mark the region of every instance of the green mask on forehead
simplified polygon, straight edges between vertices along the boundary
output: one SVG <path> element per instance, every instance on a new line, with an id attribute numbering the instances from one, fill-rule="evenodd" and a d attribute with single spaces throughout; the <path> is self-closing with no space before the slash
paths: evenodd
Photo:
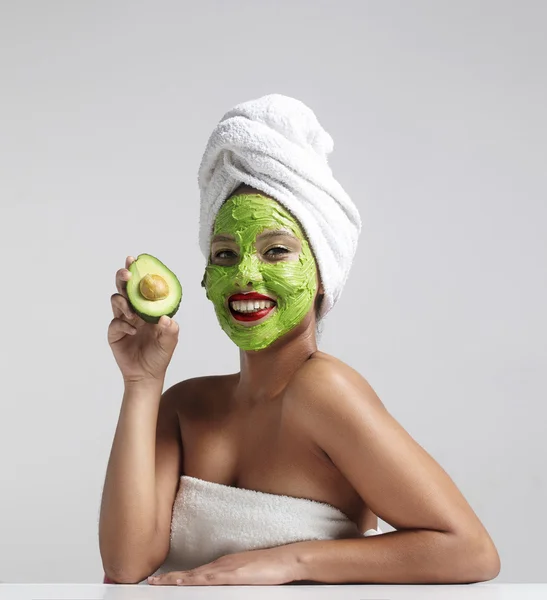
<path id="1" fill-rule="evenodd" d="M 313 305 L 317 288 L 317 270 L 311 249 L 297 221 L 283 206 L 276 201 L 259 194 L 242 194 L 230 197 L 221 207 L 216 217 L 213 235 L 222 233 L 234 236 L 236 246 L 230 245 L 231 259 L 221 259 L 227 264 L 211 264 L 211 257 L 205 271 L 204 281 L 207 297 L 213 302 L 218 320 L 222 328 L 237 346 L 244 350 L 262 350 L 300 323 Z M 250 322 L 242 324 L 232 316 L 227 299 L 236 292 L 254 291 L 266 295 L 275 295 L 277 305 L 260 324 L 254 325 Z M 267 244 L 258 256 L 255 244 L 257 236 L 266 229 L 287 229 L 302 241 L 298 260 L 283 258 L 283 252 L 272 255 Z M 220 246 L 214 251 L 220 254 Z"/>

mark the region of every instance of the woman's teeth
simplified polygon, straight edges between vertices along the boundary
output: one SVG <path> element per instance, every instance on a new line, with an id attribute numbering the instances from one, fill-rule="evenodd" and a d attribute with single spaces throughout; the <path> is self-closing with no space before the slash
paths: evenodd
<path id="1" fill-rule="evenodd" d="M 234 301 L 230 302 L 230 307 L 234 310 L 238 312 L 248 313 L 249 312 L 255 312 L 262 309 L 271 307 L 275 305 L 275 302 L 268 300 L 252 300 L 248 301 L 247 300 L 243 301 Z"/>

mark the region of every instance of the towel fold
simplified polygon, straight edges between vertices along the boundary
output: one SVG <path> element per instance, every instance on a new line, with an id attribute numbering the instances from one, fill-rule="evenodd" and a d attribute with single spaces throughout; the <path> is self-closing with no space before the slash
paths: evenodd
<path id="1" fill-rule="evenodd" d="M 360 215 L 352 200 L 333 175 L 326 159 L 333 149 L 333 139 L 319 123 L 314 112 L 301 101 L 279 94 L 272 94 L 237 105 L 224 115 L 210 136 L 199 167 L 198 180 L 200 192 L 200 222 L 199 243 L 204 256 L 209 259 L 210 241 L 216 215 L 221 205 L 242 182 L 264 192 L 278 201 L 297 218 L 305 232 L 317 262 L 325 293 L 319 318 L 325 317 L 339 298 L 349 273 L 356 249 L 361 227 Z"/>
<path id="2" fill-rule="evenodd" d="M 371 529 L 361 535 L 356 524 L 337 508 L 328 504 L 312 500 L 233 487 L 187 476 L 182 476 L 173 507 L 170 550 L 167 559 L 155 574 L 191 569 L 208 563 L 227 554 L 263 548 L 274 547 L 299 541 L 353 538 L 381 534 L 380 530 Z"/>

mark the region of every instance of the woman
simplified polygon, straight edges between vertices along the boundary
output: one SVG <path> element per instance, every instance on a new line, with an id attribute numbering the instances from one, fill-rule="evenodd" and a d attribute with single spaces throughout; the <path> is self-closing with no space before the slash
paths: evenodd
<path id="1" fill-rule="evenodd" d="M 263 190 L 275 188 L 260 156 L 261 169 L 240 157 L 257 156 L 255 150 L 218 160 L 218 140 L 213 134 L 207 148 L 216 147 L 217 155 L 207 154 L 199 170 L 202 196 L 201 243 L 207 250 L 207 264 L 202 284 L 224 331 L 240 349 L 239 373 L 190 378 L 162 392 L 165 374 L 178 340 L 178 324 L 165 316 L 154 326 L 138 318 L 127 301 L 126 288 L 132 256 L 116 274 L 117 294 L 112 295 L 113 318 L 107 336 L 126 387 L 105 481 L 100 521 L 100 549 L 106 576 L 112 582 L 166 585 L 270 585 L 307 582 L 334 583 L 458 583 L 484 581 L 498 576 L 500 559 L 488 533 L 447 474 L 391 416 L 366 380 L 345 363 L 317 349 L 316 326 L 336 302 L 346 279 L 354 247 L 346 241 L 358 229 L 348 198 L 330 180 L 331 172 L 324 164 L 317 189 L 328 189 L 331 215 L 336 204 L 347 218 L 324 219 L 338 235 L 313 229 L 314 212 L 301 209 L 306 197 L 288 174 L 273 195 Z M 278 122 L 301 128 L 303 113 L 314 132 L 292 129 L 284 138 L 312 152 L 309 140 L 328 139 L 305 105 L 277 94 L 237 107 L 225 115 L 219 126 L 242 116 L 258 125 L 261 140 L 278 149 Z M 329 269 L 328 255 L 343 257 L 341 273 Z M 376 514 L 397 530 L 379 535 Z M 288 119 L 286 108 L 297 109 L 299 118 Z M 290 171 L 298 178 L 299 159 Z M 263 127 L 267 120 L 276 142 Z M 242 146 L 254 137 L 242 134 Z M 256 188 L 240 181 L 259 181 Z M 269 110 L 256 110 L 265 100 Z M 229 142 L 224 128 L 221 145 Z M 293 189 L 292 204 L 285 189 Z M 276 169 L 283 153 L 276 152 Z"/>

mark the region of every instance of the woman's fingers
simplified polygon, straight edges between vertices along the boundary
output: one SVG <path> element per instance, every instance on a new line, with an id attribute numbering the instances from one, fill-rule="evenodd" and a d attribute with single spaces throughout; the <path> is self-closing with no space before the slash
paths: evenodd
<path id="1" fill-rule="evenodd" d="M 126 290 L 127 286 L 127 282 L 132 276 L 131 272 L 128 270 L 130 265 L 136 260 L 132 256 L 128 256 L 125 261 L 126 267 L 118 270 L 116 273 L 116 288 L 119 294 L 120 294 L 127 298 L 127 292 Z"/>
<path id="2" fill-rule="evenodd" d="M 127 298 L 127 281 L 132 277 L 131 272 L 124 268 L 120 269 L 116 272 L 116 288 L 119 294 L 120 294 Z"/>
<path id="3" fill-rule="evenodd" d="M 111 296 L 111 303 L 114 317 L 119 318 L 124 318 L 129 321 L 132 322 L 136 314 L 130 306 L 128 300 L 122 294 L 116 293 Z"/>
<path id="4" fill-rule="evenodd" d="M 110 344 L 117 341 L 126 335 L 126 334 L 133 335 L 137 332 L 137 329 L 125 320 L 118 318 L 114 318 L 111 322 L 108 329 L 108 339 Z"/>
<path id="5" fill-rule="evenodd" d="M 147 583 L 155 585 L 176 585 L 177 579 L 180 579 L 184 572 L 180 571 L 172 572 L 166 573 L 156 576 L 152 576 L 147 579 Z"/>

